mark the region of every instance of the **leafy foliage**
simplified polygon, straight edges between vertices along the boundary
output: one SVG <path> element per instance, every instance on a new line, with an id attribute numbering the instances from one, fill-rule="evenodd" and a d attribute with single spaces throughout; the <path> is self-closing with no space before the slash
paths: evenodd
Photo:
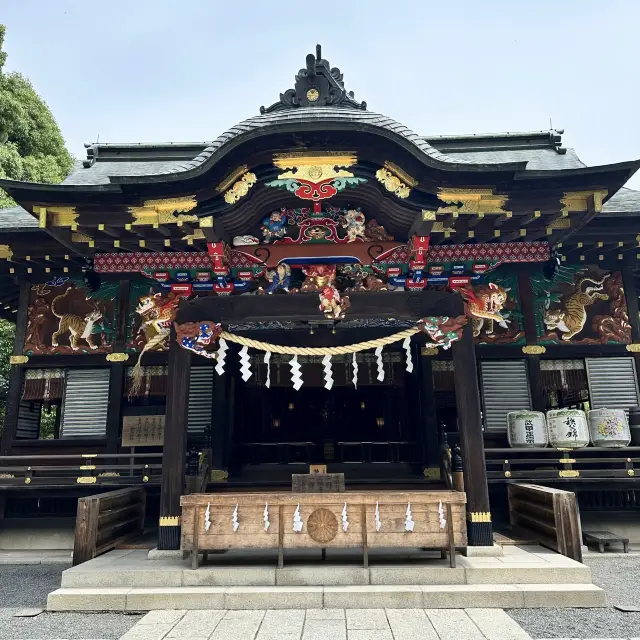
<path id="1" fill-rule="evenodd" d="M 9 381 L 10 364 L 9 362 L 14 343 L 15 325 L 5 320 L 0 319 L 0 434 L 2 433 L 4 425 L 4 420 Z"/>
<path id="2" fill-rule="evenodd" d="M 67 150 L 59 127 L 45 102 L 40 98 L 27 78 L 16 72 L 7 74 L 3 72 L 3 66 L 6 60 L 6 53 L 2 52 L 2 48 L 6 27 L 0 24 L 0 178 L 8 178 L 25 181 L 53 183 L 60 182 L 69 172 L 73 164 L 73 159 Z M 0 208 L 14 206 L 15 202 L 0 188 Z"/>

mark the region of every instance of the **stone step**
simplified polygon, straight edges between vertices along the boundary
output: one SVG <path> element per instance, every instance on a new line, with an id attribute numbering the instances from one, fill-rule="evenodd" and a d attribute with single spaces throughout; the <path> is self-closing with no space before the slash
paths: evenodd
<path id="1" fill-rule="evenodd" d="M 447 566 L 408 566 L 378 565 L 366 569 L 357 566 L 341 565 L 302 565 L 286 567 L 282 569 L 266 566 L 204 566 L 195 571 L 180 565 L 170 567 L 163 563 L 147 562 L 142 565 L 114 566 L 86 563 L 63 572 L 61 586 L 65 588 L 121 588 L 215 586 L 223 587 L 242 586 L 321 586 L 413 585 L 516 584 L 587 584 L 591 582 L 591 572 L 589 567 L 569 560 L 565 563 L 546 563 L 546 567 L 539 564 L 515 563 L 486 566 L 479 561 L 465 559 L 454 569 Z M 463 562 L 473 564 L 465 567 Z"/>
<path id="2" fill-rule="evenodd" d="M 47 608 L 51 611 L 126 611 L 220 609 L 294 609 L 345 608 L 443 608 L 531 608 L 554 607 L 606 607 L 605 591 L 591 584 L 488 584 L 429 585 L 290 586 L 253 586 L 145 587 L 61 588 L 49 594 Z"/>

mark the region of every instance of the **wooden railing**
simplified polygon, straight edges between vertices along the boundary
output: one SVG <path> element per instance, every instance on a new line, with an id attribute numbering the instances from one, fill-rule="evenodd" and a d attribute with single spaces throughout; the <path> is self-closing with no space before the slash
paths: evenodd
<path id="1" fill-rule="evenodd" d="M 146 490 L 141 487 L 130 487 L 78 499 L 73 558 L 73 565 L 76 566 L 112 549 L 118 544 L 128 539 L 140 535 L 144 529 L 146 498 Z"/>
<path id="2" fill-rule="evenodd" d="M 34 455 L 0 456 L 0 487 L 32 487 L 37 486 L 58 487 L 83 484 L 116 486 L 160 484 L 162 472 L 162 453 L 132 453 L 101 454 L 61 455 Z"/>
<path id="3" fill-rule="evenodd" d="M 640 447 L 609 448 L 597 447 L 586 447 L 581 449 L 563 450 L 548 448 L 486 448 L 485 453 L 488 481 L 493 482 L 516 480 L 539 481 L 558 483 L 581 481 L 590 481 L 607 480 L 622 483 L 640 483 Z"/>
<path id="4" fill-rule="evenodd" d="M 540 543 L 572 559 L 582 562 L 582 539 L 580 518 L 575 494 L 564 490 L 529 484 L 512 483 L 508 485 L 508 491 L 510 522 L 513 528 L 538 539 Z"/>

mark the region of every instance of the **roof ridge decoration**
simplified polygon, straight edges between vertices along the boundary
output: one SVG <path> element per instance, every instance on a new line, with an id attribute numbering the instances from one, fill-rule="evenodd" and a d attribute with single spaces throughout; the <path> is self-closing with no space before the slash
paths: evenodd
<path id="1" fill-rule="evenodd" d="M 301 69 L 295 77 L 295 87 L 280 94 L 280 100 L 268 107 L 260 106 L 260 114 L 300 107 L 310 107 L 329 106 L 351 108 L 366 110 L 366 102 L 355 101 L 353 92 L 347 92 L 344 86 L 343 75 L 338 67 L 330 67 L 329 62 L 322 58 L 321 45 L 317 43 L 315 56 L 311 53 L 306 56 L 306 67 Z"/>

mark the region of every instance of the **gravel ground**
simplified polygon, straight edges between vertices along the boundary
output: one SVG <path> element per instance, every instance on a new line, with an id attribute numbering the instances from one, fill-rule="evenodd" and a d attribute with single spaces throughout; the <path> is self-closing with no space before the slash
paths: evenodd
<path id="1" fill-rule="evenodd" d="M 112 613 L 97 614 L 91 613 L 43 613 L 34 618 L 15 618 L 14 615 L 20 608 L 45 607 L 48 593 L 60 587 L 61 572 L 68 566 L 55 564 L 45 565 L 0 565 L 0 640 L 47 640 L 51 639 L 116 640 L 126 633 L 143 616 Z"/>
<path id="2" fill-rule="evenodd" d="M 588 556 L 584 562 L 592 569 L 592 581 L 606 591 L 609 607 L 596 609 L 578 609 L 574 608 L 554 609 L 514 609 L 507 612 L 534 638 L 621 638 L 638 637 L 640 633 L 640 612 L 625 613 L 614 609 L 613 604 L 639 606 L 640 582 L 640 556 L 616 557 L 598 557 Z"/>

